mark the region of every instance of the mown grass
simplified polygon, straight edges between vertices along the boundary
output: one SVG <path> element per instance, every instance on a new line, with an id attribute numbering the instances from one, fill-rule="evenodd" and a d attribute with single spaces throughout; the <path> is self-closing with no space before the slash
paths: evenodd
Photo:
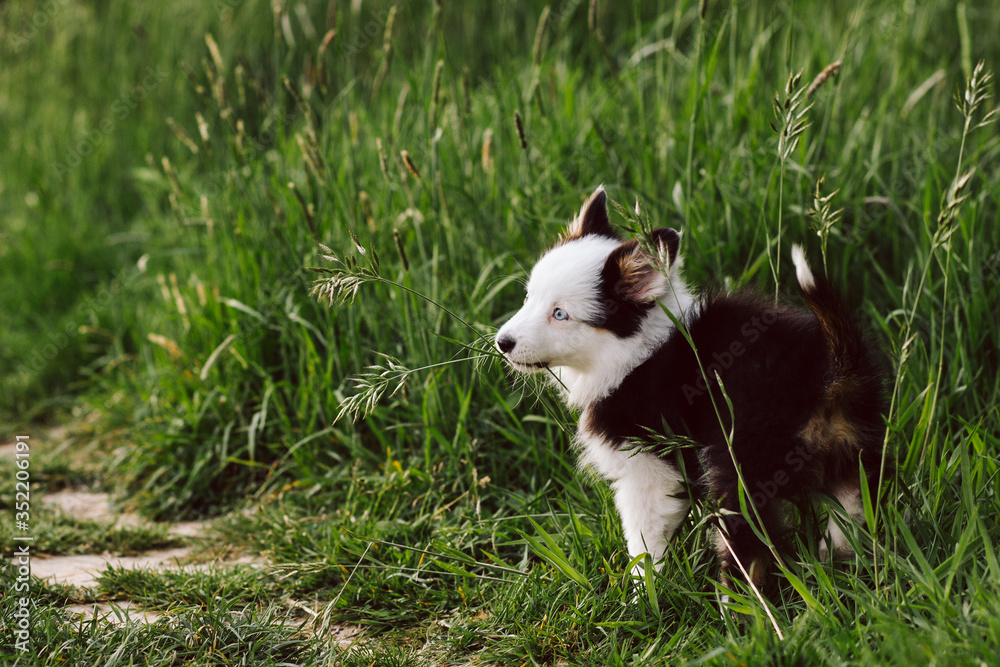
<path id="1" fill-rule="evenodd" d="M 36 664 L 102 664 L 113 665 L 142 664 L 162 666 L 185 664 L 212 665 L 269 665 L 310 664 L 318 655 L 318 650 L 280 615 L 272 611 L 258 612 L 233 603 L 221 602 L 209 610 L 181 610 L 148 624 L 131 621 L 122 610 L 109 622 L 68 618 L 59 614 L 46 614 L 35 625 L 39 646 Z"/>
<path id="2" fill-rule="evenodd" d="M 81 519 L 62 511 L 54 511 L 41 508 L 33 514 L 32 531 L 39 536 L 32 545 L 36 553 L 50 555 L 77 555 L 90 553 L 120 555 L 133 555 L 154 549 L 162 549 L 180 546 L 184 541 L 168 533 L 167 527 L 161 525 L 141 526 L 114 526 L 111 522 Z M 9 544 L 13 536 L 23 533 L 5 525 L 0 531 L 0 539 Z"/>
<path id="3" fill-rule="evenodd" d="M 271 582 L 247 580 L 244 592 L 163 577 L 114 584 L 155 606 L 174 595 L 194 606 L 149 627 L 67 624 L 54 603 L 38 607 L 38 661 L 109 662 L 134 650 L 153 665 L 172 647 L 198 665 L 264 650 L 270 659 L 313 664 L 427 664 L 430 660 L 506 664 L 761 664 L 990 662 L 1000 646 L 997 499 L 997 246 L 997 126 L 974 128 L 996 102 L 982 103 L 969 127 L 953 99 L 980 60 L 995 64 L 1000 17 L 988 3 L 926 2 L 911 6 L 733 2 L 693 3 L 600 6 L 592 21 L 586 3 L 456 6 L 421 3 L 315 7 L 247 2 L 149 6 L 61 4 L 41 36 L 6 48 L 0 85 L 5 245 L 0 291 L 12 295 L 12 319 L 4 331 L 4 408 L 23 429 L 72 405 L 108 443 L 106 479 L 126 501 L 159 520 L 221 514 L 224 537 L 269 557 L 286 596 L 270 600 Z M 823 516 L 806 518 L 791 572 L 768 616 L 750 591 L 734 591 L 734 614 L 721 616 L 714 558 L 697 508 L 670 550 L 668 566 L 633 597 L 623 542 L 607 488 L 577 475 L 570 445 L 574 419 L 548 391 L 515 381 L 494 361 L 439 363 L 483 354 L 474 344 L 518 307 L 520 279 L 587 194 L 600 182 L 627 208 L 637 200 L 650 221 L 683 229 L 687 274 L 699 285 L 794 292 L 787 250 L 801 241 L 817 263 L 824 244 L 829 274 L 881 340 L 897 378 L 889 441 L 900 470 L 884 487 L 879 529 L 854 528 L 855 558 L 836 566 L 815 557 Z M 803 71 L 802 86 L 837 59 L 841 72 L 816 91 L 799 142 L 781 155 L 772 103 L 792 73 Z M 330 268 L 316 242 L 365 266 L 377 254 L 378 270 L 350 301 L 329 306 L 310 294 L 317 268 Z M 52 169 L 146 74 L 146 66 L 169 73 L 71 170 L 57 178 Z M 383 396 L 364 419 L 333 421 L 366 366 L 389 364 L 383 354 L 400 362 Z M 820 178 L 833 209 L 844 210 L 822 245 L 809 214 Z M 325 641 L 330 626 L 360 624 L 370 636 L 351 652 Z M 305 600 L 316 615 L 306 631 L 273 622 L 294 604 Z M 8 36 L 37 10 L 22 2 L 1 9 Z"/>

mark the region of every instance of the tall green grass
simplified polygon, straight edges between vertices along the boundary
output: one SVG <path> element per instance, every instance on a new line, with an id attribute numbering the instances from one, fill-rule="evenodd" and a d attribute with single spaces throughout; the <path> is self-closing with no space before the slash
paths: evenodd
<path id="1" fill-rule="evenodd" d="M 62 52 L 30 40 L 1 73 L 0 118 L 12 150 L 3 152 L 6 250 L 2 286 L 17 299 L 3 357 L 16 363 L 54 331 L 71 340 L 41 369 L 6 373 L 5 408 L 23 417 L 52 415 L 51 396 L 82 390 L 83 409 L 114 449 L 107 473 L 126 501 L 158 519 L 226 514 L 223 531 L 278 563 L 288 595 L 315 605 L 319 630 L 350 621 L 384 635 L 352 659 L 359 664 L 423 664 L 430 659 L 581 664 L 899 662 L 973 663 L 996 654 L 998 642 L 997 381 L 997 152 L 996 125 L 975 128 L 997 101 L 983 100 L 968 123 L 957 105 L 977 62 L 997 63 L 999 16 L 988 3 L 863 4 L 730 2 L 623 5 L 504 3 L 482 7 L 427 3 L 302 6 L 249 2 L 148 8 L 67 4 L 51 19 L 69 39 Z M 514 380 L 497 363 L 442 363 L 479 354 L 476 341 L 518 308 L 519 281 L 589 192 L 598 184 L 657 224 L 683 228 L 687 274 L 698 285 L 794 292 L 787 254 L 792 242 L 804 242 L 872 328 L 893 364 L 896 380 L 888 443 L 900 470 L 884 487 L 879 529 L 852 528 L 856 558 L 836 566 L 815 558 L 822 516 L 807 520 L 772 622 L 753 594 L 733 596 L 740 623 L 718 614 L 715 564 L 697 508 L 638 604 L 623 581 L 628 561 L 607 489 L 577 476 L 570 444 L 574 419 L 549 392 Z M 152 65 L 171 73 L 60 186 L 49 167 L 111 111 L 122 90 L 116 77 L 96 76 L 97 63 L 133 84 Z M 327 262 L 320 242 L 343 262 L 376 263 L 378 276 L 332 307 L 309 293 Z M 804 126 L 795 143 L 779 137 L 786 81 L 800 70 L 802 87 L 838 59 L 841 70 L 798 107 Z M 390 372 L 384 394 L 364 419 L 334 419 L 368 365 L 389 369 L 387 357 L 407 371 Z M 808 215 L 825 196 L 841 218 L 828 226 Z M 34 10 L 16 2 L 3 10 L 6 28 Z"/>
<path id="2" fill-rule="evenodd" d="M 259 61 L 272 31 L 254 8 L 222 15 L 219 3 L 178 2 L 162 9 L 124 3 L 55 0 L 45 3 L 9 3 L 1 11 L 0 133 L 5 139 L 0 160 L 3 211 L 0 283 L 6 325 L 0 335 L 0 407 L 5 423 L 43 422 L 70 407 L 83 385 L 108 363 L 106 355 L 110 338 L 122 338 L 112 317 L 135 292 L 135 263 L 143 253 L 160 254 L 171 251 L 157 242 L 161 206 L 151 207 L 141 173 L 149 160 L 158 160 L 172 143 L 163 121 L 166 116 L 188 119 L 202 106 L 183 73 L 200 71 L 203 53 L 191 51 L 190 35 L 212 30 L 226 19 L 233 36 L 226 49 L 250 51 Z M 141 343 L 125 336 L 124 347 L 132 354 Z"/>

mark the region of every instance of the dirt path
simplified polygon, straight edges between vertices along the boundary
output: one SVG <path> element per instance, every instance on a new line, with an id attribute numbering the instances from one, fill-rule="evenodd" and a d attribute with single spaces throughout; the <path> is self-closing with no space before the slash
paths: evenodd
<path id="1" fill-rule="evenodd" d="M 264 559 L 248 555 L 204 560 L 205 550 L 200 547 L 210 529 L 207 521 L 189 521 L 169 524 L 168 534 L 179 539 L 184 546 L 169 549 L 151 550 L 132 556 L 118 556 L 106 553 L 59 556 L 33 555 L 31 559 L 31 574 L 40 579 L 83 589 L 81 599 L 87 599 L 88 590 L 97 588 L 99 575 L 111 567 L 135 570 L 170 571 L 203 571 L 220 567 L 243 566 L 268 567 Z M 80 521 L 92 521 L 107 525 L 109 529 L 149 526 L 151 522 L 136 514 L 116 511 L 108 493 L 81 488 L 73 488 L 52 492 L 33 486 L 31 500 L 33 506 L 42 505 L 48 510 L 60 511 Z M 75 617 L 89 620 L 95 617 L 119 625 L 130 623 L 152 623 L 165 615 L 160 611 L 144 609 L 135 600 L 121 599 L 97 602 L 67 604 L 65 610 Z M 75 441 L 66 428 L 59 427 L 31 436 L 31 460 L 36 466 L 44 455 L 55 457 L 72 467 L 79 463 L 86 464 L 88 454 L 77 451 Z M 365 636 L 359 627 L 335 625 L 326 629 L 332 643 L 346 649 L 353 647 Z M 16 443 L 0 444 L 0 460 L 15 460 Z M 14 520 L 12 515 L 1 520 Z"/>
<path id="2" fill-rule="evenodd" d="M 163 550 L 153 550 L 137 556 L 130 557 L 92 554 L 67 556 L 37 557 L 32 559 L 32 574 L 42 579 L 83 588 L 94 588 L 100 574 L 110 567 L 162 571 L 170 569 L 188 569 L 199 570 L 218 566 L 219 562 L 186 564 L 194 549 L 191 545 Z M 115 514 L 107 493 L 71 490 L 48 495 L 41 500 L 47 506 L 60 509 L 73 516 L 88 520 L 106 522 L 115 527 L 143 525 L 146 521 L 137 515 L 127 513 Z M 123 600 L 110 603 L 69 605 L 67 611 L 89 617 L 98 616 L 114 621 L 124 621 L 125 616 L 136 621 L 150 622 L 162 616 L 159 612 L 139 610 L 133 601 Z M 206 522 L 183 522 L 174 524 L 168 529 L 171 535 L 186 538 L 196 538 L 204 534 Z M 260 560 L 246 556 L 224 561 L 225 565 L 250 564 L 263 565 Z"/>
<path id="3" fill-rule="evenodd" d="M 173 569 L 200 570 L 226 565 L 265 565 L 261 559 L 245 556 L 219 561 L 190 563 L 196 548 L 192 544 L 205 534 L 208 522 L 193 521 L 170 524 L 168 534 L 182 539 L 186 546 L 160 550 L 151 550 L 136 556 L 117 556 L 106 553 L 63 556 L 34 555 L 31 560 L 31 572 L 35 577 L 55 583 L 90 589 L 97 587 L 99 575 L 110 567 L 162 571 Z M 43 488 L 36 490 L 32 488 L 32 504 L 40 504 L 47 509 L 57 510 L 82 521 L 94 521 L 107 524 L 111 528 L 139 527 L 151 523 L 137 514 L 119 512 L 115 510 L 107 493 L 76 488 L 49 493 Z M 98 616 L 114 622 L 124 622 L 126 618 L 149 623 L 162 616 L 159 612 L 139 609 L 135 601 L 121 600 L 111 602 L 67 605 L 68 611 L 88 617 Z M 68 459 L 74 441 L 65 428 L 59 427 L 31 437 L 31 459 L 35 464 L 43 452 L 60 456 L 65 451 Z M 16 451 L 16 443 L 0 445 L 0 460 L 13 459 Z"/>

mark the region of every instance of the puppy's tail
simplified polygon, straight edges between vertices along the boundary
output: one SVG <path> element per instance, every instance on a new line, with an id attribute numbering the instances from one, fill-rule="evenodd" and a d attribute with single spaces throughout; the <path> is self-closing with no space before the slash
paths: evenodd
<path id="1" fill-rule="evenodd" d="M 831 391 L 838 394 L 837 388 L 844 390 L 854 387 L 871 373 L 868 347 L 862 332 L 843 299 L 824 277 L 814 275 L 807 262 L 801 245 L 793 245 L 792 256 L 799 285 L 806 302 L 818 320 L 829 350 L 835 378 Z"/>

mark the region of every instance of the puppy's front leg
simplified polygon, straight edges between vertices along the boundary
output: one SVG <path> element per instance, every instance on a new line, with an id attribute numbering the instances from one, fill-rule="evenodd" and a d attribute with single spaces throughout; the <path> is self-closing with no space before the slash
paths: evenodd
<path id="1" fill-rule="evenodd" d="M 621 518 L 630 558 L 634 558 L 644 553 L 649 553 L 654 564 L 659 564 L 665 554 L 667 542 L 689 511 L 690 504 L 681 483 L 681 474 L 675 467 L 650 454 L 631 455 L 612 483 L 616 507 Z M 632 574 L 642 575 L 642 568 L 637 564 Z"/>

